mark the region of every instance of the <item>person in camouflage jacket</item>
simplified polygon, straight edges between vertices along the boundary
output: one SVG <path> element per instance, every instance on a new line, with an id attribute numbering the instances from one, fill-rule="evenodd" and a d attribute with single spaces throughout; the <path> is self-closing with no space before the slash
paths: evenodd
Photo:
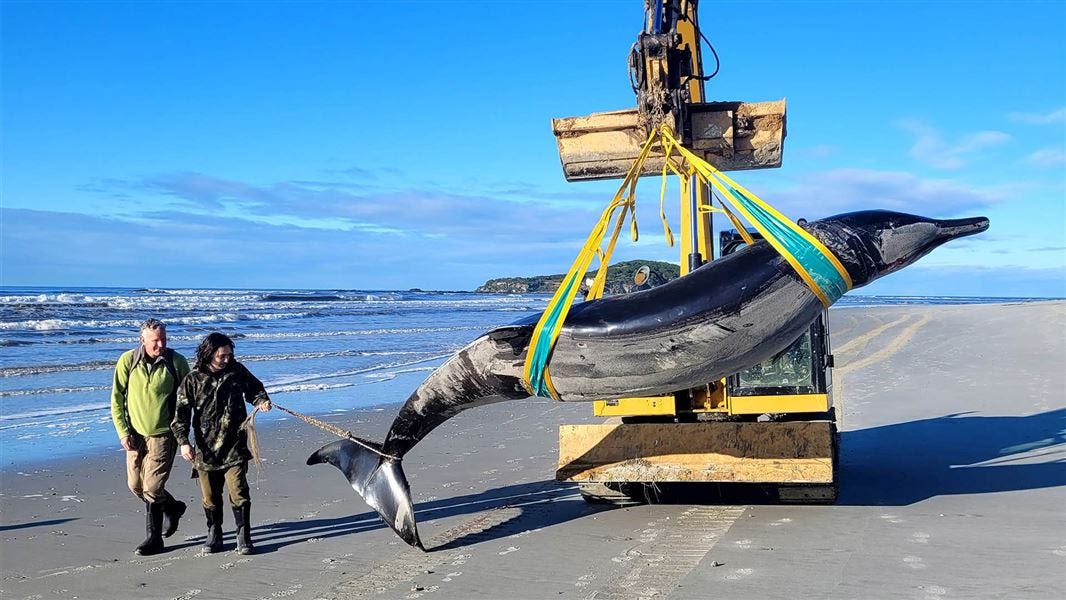
<path id="1" fill-rule="evenodd" d="M 208 532 L 203 548 L 205 552 L 216 552 L 222 549 L 222 490 L 227 487 L 236 525 L 238 554 L 250 554 L 255 551 L 250 538 L 250 495 L 247 480 L 247 466 L 252 457 L 247 441 L 247 434 L 241 427 L 248 414 L 246 403 L 268 412 L 273 406 L 261 381 L 239 362 L 234 359 L 234 342 L 227 336 L 218 332 L 207 335 L 197 349 L 194 367 L 178 389 L 176 411 L 171 427 L 183 458 L 192 462 L 200 484 Z M 190 433 L 195 435 L 195 451 L 190 443 Z"/>

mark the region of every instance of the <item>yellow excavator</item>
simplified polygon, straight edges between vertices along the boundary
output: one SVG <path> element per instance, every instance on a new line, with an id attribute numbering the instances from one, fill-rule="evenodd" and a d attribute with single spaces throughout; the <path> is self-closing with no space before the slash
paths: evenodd
<path id="1" fill-rule="evenodd" d="M 775 357 L 729 377 L 667 395 L 594 402 L 594 415 L 608 418 L 602 423 L 561 426 L 557 480 L 578 482 L 582 495 L 590 502 L 629 504 L 650 500 L 661 484 L 686 483 L 758 484 L 783 502 L 831 503 L 835 501 L 838 451 L 836 417 L 831 396 L 832 357 L 825 313 L 804 335 Z M 762 102 L 706 101 L 705 82 L 718 71 L 705 76 L 701 56 L 704 43 L 713 52 L 699 28 L 697 0 L 645 0 L 645 23 L 629 55 L 630 78 L 637 98 L 636 108 L 552 120 L 565 178 L 569 181 L 624 178 L 637 163 L 641 175 L 663 175 L 667 157 L 662 147 L 654 147 L 642 156 L 650 132 L 667 124 L 683 146 L 721 171 L 780 167 L 785 135 L 785 100 Z M 713 213 L 708 211 L 712 190 L 695 179 L 681 190 L 680 276 L 742 247 L 757 234 L 735 230 L 721 232 L 717 258 L 712 243 Z"/>

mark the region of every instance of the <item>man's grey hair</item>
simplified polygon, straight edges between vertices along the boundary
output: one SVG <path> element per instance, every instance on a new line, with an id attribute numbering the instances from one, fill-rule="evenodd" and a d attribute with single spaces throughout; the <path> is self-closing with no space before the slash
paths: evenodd
<path id="1" fill-rule="evenodd" d="M 143 321 L 140 325 L 140 332 L 159 330 L 166 331 L 166 324 L 159 320 L 154 318 L 150 318 Z"/>

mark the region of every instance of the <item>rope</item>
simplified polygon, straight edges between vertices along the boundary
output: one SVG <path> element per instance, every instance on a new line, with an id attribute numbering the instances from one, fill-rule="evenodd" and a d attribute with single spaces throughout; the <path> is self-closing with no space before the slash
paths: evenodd
<path id="1" fill-rule="evenodd" d="M 254 426 L 254 417 L 259 408 L 256 407 L 241 426 L 241 428 L 246 430 L 249 449 L 252 455 L 253 463 L 256 468 L 256 475 L 255 484 L 257 491 L 259 488 L 259 482 L 261 477 L 261 473 L 264 468 L 264 464 L 260 456 L 260 452 L 258 438 Z"/>
<path id="2" fill-rule="evenodd" d="M 263 467 L 263 463 L 261 459 L 260 454 L 258 439 L 254 426 L 254 420 L 255 414 L 259 411 L 256 407 L 241 426 L 247 433 L 247 441 L 254 463 L 257 467 L 257 471 Z"/>
<path id="3" fill-rule="evenodd" d="M 398 461 L 402 458 L 385 453 L 353 435 L 350 431 L 344 430 L 336 426 L 307 415 L 305 415 L 272 402 L 272 406 L 309 424 L 334 434 L 341 438 L 346 439 L 384 458 Z M 249 442 L 250 446 L 254 444 L 253 455 L 258 462 L 258 441 L 252 442 L 255 437 L 253 428 L 255 414 L 260 411 L 257 406 L 241 426 L 249 431 Z"/>

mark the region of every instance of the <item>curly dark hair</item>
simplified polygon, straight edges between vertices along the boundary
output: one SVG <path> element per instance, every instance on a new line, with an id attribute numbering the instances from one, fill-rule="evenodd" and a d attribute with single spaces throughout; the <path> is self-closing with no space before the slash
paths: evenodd
<path id="1" fill-rule="evenodd" d="M 235 351 L 235 345 L 232 339 L 226 335 L 218 332 L 213 332 L 206 336 L 199 345 L 196 350 L 195 369 L 202 371 L 208 370 L 216 351 L 223 347 L 229 347 Z"/>

